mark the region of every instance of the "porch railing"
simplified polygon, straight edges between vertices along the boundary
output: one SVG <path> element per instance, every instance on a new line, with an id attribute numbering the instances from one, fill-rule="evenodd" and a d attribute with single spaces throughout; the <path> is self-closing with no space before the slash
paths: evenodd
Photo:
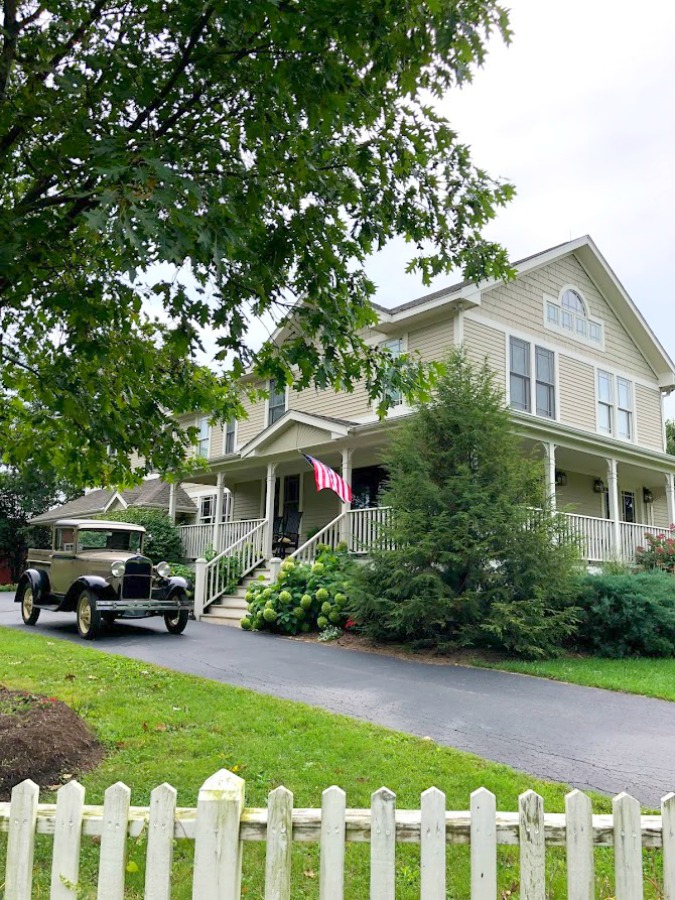
<path id="1" fill-rule="evenodd" d="M 393 511 L 391 507 L 380 507 L 376 508 L 354 509 L 349 512 L 349 550 L 355 553 L 366 554 L 375 547 L 383 549 L 393 549 L 393 542 L 384 539 L 383 532 L 383 526 L 391 524 Z"/>
<path id="2" fill-rule="evenodd" d="M 637 548 L 646 546 L 645 534 L 651 534 L 660 533 L 663 529 L 643 524 L 622 522 L 620 525 L 620 538 L 622 559 L 631 562 L 635 560 Z"/>
<path id="3" fill-rule="evenodd" d="M 219 554 L 206 563 L 198 561 L 197 565 L 195 589 L 195 614 L 199 617 L 208 607 L 224 593 L 231 582 L 244 577 L 265 561 L 265 541 L 267 525 L 266 520 L 252 520 L 256 524 Z"/>
<path id="4" fill-rule="evenodd" d="M 326 545 L 334 550 L 342 539 L 346 522 L 347 513 L 343 512 L 335 518 L 309 539 L 290 555 L 291 558 L 304 563 L 312 562 L 317 554 L 317 549 L 318 545 Z"/>
<path id="5" fill-rule="evenodd" d="M 570 513 L 563 513 L 567 518 L 570 531 L 579 537 L 582 557 L 590 562 L 601 562 L 609 560 L 616 556 L 613 549 L 613 522 L 607 519 L 574 514 Z"/>
<path id="6" fill-rule="evenodd" d="M 207 524 L 179 526 L 183 547 L 184 556 L 188 559 L 196 559 L 203 556 L 208 549 L 212 548 L 218 552 L 225 549 L 245 535 L 249 530 L 265 520 L 260 518 L 223 522 L 218 530 L 215 524 Z"/>

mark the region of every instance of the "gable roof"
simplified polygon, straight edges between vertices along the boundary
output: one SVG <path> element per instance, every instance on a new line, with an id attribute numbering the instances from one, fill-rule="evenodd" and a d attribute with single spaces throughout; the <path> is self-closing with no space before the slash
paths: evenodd
<path id="1" fill-rule="evenodd" d="M 325 433 L 331 438 L 344 437 L 356 423 L 346 420 L 289 409 L 281 418 L 258 434 L 241 449 L 240 456 L 244 458 L 255 454 L 259 448 L 269 443 L 291 427 L 298 425 L 305 425 Z"/>
<path id="2" fill-rule="evenodd" d="M 169 510 L 170 485 L 160 479 L 150 479 L 136 487 L 119 491 L 110 488 L 93 490 L 78 498 L 32 518 L 31 524 L 50 524 L 60 518 L 84 518 L 96 515 L 107 511 L 117 498 L 125 508 L 131 506 Z M 192 514 L 196 511 L 196 506 L 181 486 L 176 486 L 176 511 Z"/>

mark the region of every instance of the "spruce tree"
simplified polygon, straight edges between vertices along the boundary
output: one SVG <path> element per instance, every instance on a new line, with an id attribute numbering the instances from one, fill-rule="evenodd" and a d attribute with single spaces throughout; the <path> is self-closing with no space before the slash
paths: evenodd
<path id="1" fill-rule="evenodd" d="M 476 368 L 459 349 L 451 354 L 433 400 L 419 407 L 414 417 L 401 426 L 390 447 L 386 461 L 390 478 L 381 502 L 394 508 L 393 522 L 386 536 L 398 549 L 377 553 L 371 566 L 363 567 L 352 612 L 368 634 L 381 639 L 416 641 L 431 645 L 491 646 L 529 656 L 552 654 L 574 630 L 578 612 L 574 607 L 578 552 L 562 517 L 553 513 L 545 488 L 541 458 L 528 457 L 512 428 L 509 411 L 488 367 Z"/>

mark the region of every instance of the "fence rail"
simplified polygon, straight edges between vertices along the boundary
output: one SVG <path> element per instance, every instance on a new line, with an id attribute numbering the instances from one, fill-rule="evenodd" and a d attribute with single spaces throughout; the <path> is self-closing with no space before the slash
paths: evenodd
<path id="1" fill-rule="evenodd" d="M 356 509 L 349 511 L 349 531 L 350 535 L 349 548 L 352 552 L 366 554 L 374 547 L 381 549 L 393 549 L 393 542 L 384 539 L 383 527 L 391 524 L 393 513 L 392 507 L 376 507 L 374 508 Z"/>
<path id="2" fill-rule="evenodd" d="M 204 570 L 203 581 L 201 577 L 196 579 L 199 585 L 195 584 L 195 608 L 201 612 L 210 604 L 223 594 L 231 581 L 242 578 L 262 563 L 265 558 L 265 540 L 267 521 L 263 520 L 250 520 L 255 523 L 224 550 L 203 566 Z M 201 591 L 202 582 L 204 586 L 204 597 L 196 597 Z"/>
<path id="3" fill-rule="evenodd" d="M 317 554 L 317 547 L 320 545 L 326 545 L 333 549 L 335 549 L 342 539 L 344 532 L 344 524 L 348 513 L 343 512 L 336 517 L 291 554 L 290 557 L 300 562 L 312 562 Z"/>
<path id="4" fill-rule="evenodd" d="M 345 842 L 370 842 L 371 900 L 395 900 L 396 843 L 421 844 L 421 900 L 443 900 L 446 896 L 446 845 L 469 844 L 471 861 L 471 900 L 497 900 L 497 845 L 520 846 L 520 896 L 529 900 L 546 900 L 546 847 L 566 847 L 568 900 L 591 900 L 594 896 L 594 847 L 614 847 L 615 900 L 637 900 L 643 896 L 642 849 L 663 849 L 663 896 L 675 897 L 675 793 L 665 796 L 659 816 L 641 816 L 638 801 L 624 793 L 614 798 L 612 815 L 593 815 L 590 798 L 576 789 L 566 796 L 565 813 L 545 814 L 543 798 L 532 790 L 520 795 L 518 812 L 497 812 L 495 795 L 482 787 L 472 793 L 468 811 L 446 811 L 444 793 L 433 787 L 422 793 L 418 810 L 397 810 L 395 794 L 384 787 L 372 794 L 370 809 L 347 809 L 345 792 L 334 785 L 323 792 L 321 809 L 293 808 L 293 794 L 282 786 L 269 793 L 267 809 L 247 809 L 244 805 L 245 781 L 223 769 L 203 783 L 196 808 L 176 808 L 176 789 L 165 783 L 152 791 L 149 807 L 132 807 L 130 789 L 121 782 L 106 789 L 103 806 L 84 806 L 85 790 L 75 781 L 59 789 L 56 804 L 38 804 L 38 786 L 27 780 L 13 789 L 11 803 L 0 803 L 0 830 L 8 833 L 4 900 L 31 900 L 35 833 L 53 836 L 51 900 L 73 900 L 78 897 L 81 836 L 100 837 L 98 898 L 123 900 L 125 888 L 126 838 L 147 834 L 145 897 L 154 900 L 170 899 L 174 839 L 194 840 L 193 900 L 238 900 L 241 896 L 241 867 L 245 842 L 266 841 L 265 900 L 290 900 L 292 842 L 320 843 L 320 897 L 324 900 L 342 900 L 344 893 Z"/>

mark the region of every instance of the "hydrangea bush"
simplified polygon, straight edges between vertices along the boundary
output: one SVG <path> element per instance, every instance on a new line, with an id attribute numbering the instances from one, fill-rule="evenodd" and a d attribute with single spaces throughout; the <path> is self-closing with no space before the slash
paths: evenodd
<path id="1" fill-rule="evenodd" d="M 354 564 L 347 553 L 346 545 L 341 545 L 334 551 L 325 545 L 319 545 L 319 555 L 312 565 L 299 563 L 289 558 L 282 563 L 279 578 L 275 584 L 253 583 L 247 591 L 248 613 L 240 623 L 245 630 L 266 630 L 289 635 L 316 630 L 323 630 L 331 626 L 342 627 L 348 619 L 346 608 L 349 596 L 351 576 Z"/>

